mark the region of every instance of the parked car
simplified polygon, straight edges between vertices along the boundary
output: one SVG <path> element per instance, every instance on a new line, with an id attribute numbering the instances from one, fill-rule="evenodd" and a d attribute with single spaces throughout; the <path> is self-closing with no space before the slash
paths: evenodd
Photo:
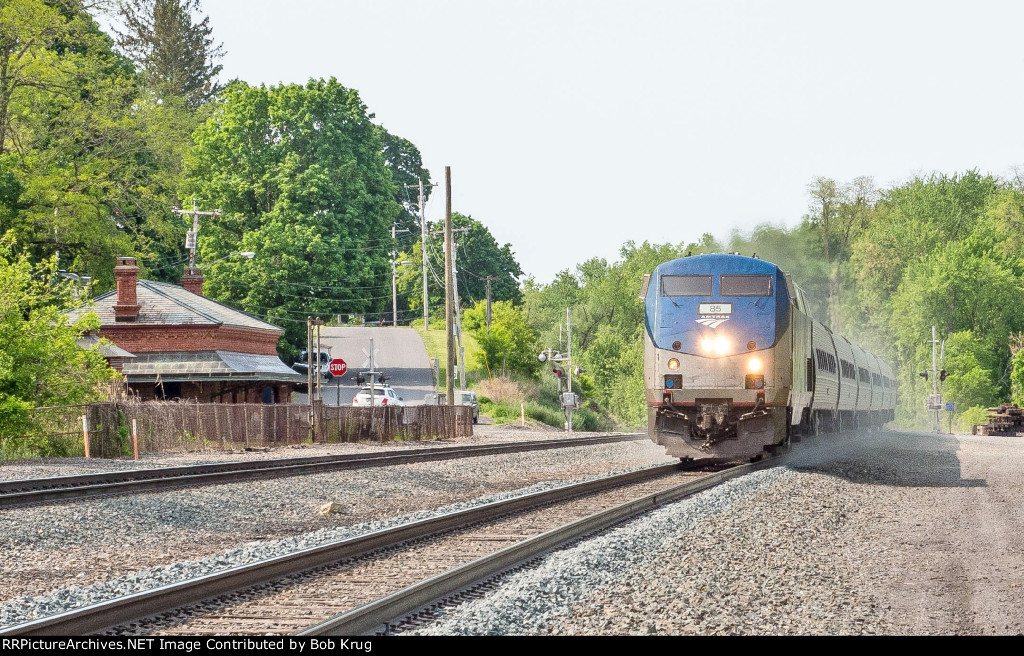
<path id="1" fill-rule="evenodd" d="M 373 407 L 392 406 L 404 407 L 404 399 L 398 395 L 389 385 L 374 385 L 372 389 L 372 399 Z M 352 403 L 353 407 L 370 407 L 371 403 L 371 387 L 367 386 L 359 390 L 353 399 Z"/>
<path id="2" fill-rule="evenodd" d="M 308 374 L 309 368 L 316 364 L 316 352 L 310 353 L 304 350 L 293 365 L 293 369 L 302 374 Z M 329 352 L 321 350 L 320 355 L 319 370 L 320 374 L 326 378 L 330 378 L 334 376 L 328 376 L 331 359 Z"/>
<path id="3" fill-rule="evenodd" d="M 473 409 L 473 423 L 477 423 L 479 416 L 479 403 L 474 391 L 466 390 L 457 390 L 455 393 L 455 405 L 460 405 L 471 406 Z M 432 392 L 425 395 L 424 400 L 424 405 L 445 405 L 447 402 L 447 397 L 445 393 L 434 393 Z"/>
<path id="4" fill-rule="evenodd" d="M 475 392 L 466 390 L 468 391 L 457 391 L 455 397 L 456 405 L 467 405 L 473 407 L 473 422 L 475 425 L 478 421 L 479 415 L 479 404 Z"/>

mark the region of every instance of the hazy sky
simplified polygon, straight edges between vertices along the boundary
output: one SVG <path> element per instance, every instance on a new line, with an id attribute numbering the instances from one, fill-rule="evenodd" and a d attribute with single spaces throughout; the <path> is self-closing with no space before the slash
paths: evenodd
<path id="1" fill-rule="evenodd" d="M 559 271 L 595 256 L 615 260 L 624 241 L 680 242 L 697 240 L 704 231 L 719 237 L 766 222 L 793 226 L 808 209 L 807 184 L 818 175 L 845 181 L 868 174 L 883 186 L 935 171 L 953 173 L 973 169 L 1004 176 L 1024 160 L 1024 136 L 1020 130 L 1024 69 L 1024 2 L 779 2 L 388 0 L 202 0 L 217 39 L 225 43 L 224 78 L 271 84 L 333 76 L 359 93 L 380 124 L 417 145 L 439 188 L 428 207 L 428 221 L 444 218 L 444 166 L 452 166 L 454 209 L 484 222 L 500 243 L 510 242 L 525 271 L 546 283 Z"/>

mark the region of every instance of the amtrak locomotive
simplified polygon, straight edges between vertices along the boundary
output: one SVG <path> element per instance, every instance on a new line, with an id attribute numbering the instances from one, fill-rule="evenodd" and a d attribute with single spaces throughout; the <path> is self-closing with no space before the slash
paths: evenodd
<path id="1" fill-rule="evenodd" d="M 642 296 L 645 302 L 645 388 L 650 439 L 667 448 L 668 455 L 696 459 L 729 459 L 755 457 L 789 441 L 793 434 L 811 434 L 880 426 L 894 419 L 896 384 L 891 366 L 810 317 L 803 292 L 776 265 L 759 259 L 729 254 L 708 254 L 681 258 L 660 264 L 645 280 Z"/>

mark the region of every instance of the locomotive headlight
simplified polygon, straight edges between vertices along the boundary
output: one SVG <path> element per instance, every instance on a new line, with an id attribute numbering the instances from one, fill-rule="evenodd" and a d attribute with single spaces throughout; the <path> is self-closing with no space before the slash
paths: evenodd
<path id="1" fill-rule="evenodd" d="M 730 348 L 730 344 L 728 338 L 722 335 L 718 335 L 714 340 L 714 350 L 717 355 L 724 355 L 728 352 Z"/>
<path id="2" fill-rule="evenodd" d="M 702 350 L 710 354 L 714 349 L 714 343 L 712 339 L 707 337 L 702 339 L 701 344 Z"/>
<path id="3" fill-rule="evenodd" d="M 669 370 L 674 370 L 678 369 L 679 365 L 679 360 L 675 358 L 670 358 L 667 363 Z"/>
<path id="4" fill-rule="evenodd" d="M 757 357 L 753 357 L 748 360 L 748 368 L 749 372 L 754 373 L 760 373 L 763 367 L 763 363 L 761 359 Z"/>

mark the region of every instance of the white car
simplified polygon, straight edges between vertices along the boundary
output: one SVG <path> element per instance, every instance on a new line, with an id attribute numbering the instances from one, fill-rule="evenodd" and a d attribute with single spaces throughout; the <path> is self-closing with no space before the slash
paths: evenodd
<path id="1" fill-rule="evenodd" d="M 374 385 L 372 401 L 374 407 L 391 406 L 396 406 L 400 407 L 404 406 L 403 398 L 398 396 L 396 392 L 389 386 Z M 352 402 L 352 407 L 370 407 L 371 403 L 371 388 L 368 386 L 359 390 Z"/>

